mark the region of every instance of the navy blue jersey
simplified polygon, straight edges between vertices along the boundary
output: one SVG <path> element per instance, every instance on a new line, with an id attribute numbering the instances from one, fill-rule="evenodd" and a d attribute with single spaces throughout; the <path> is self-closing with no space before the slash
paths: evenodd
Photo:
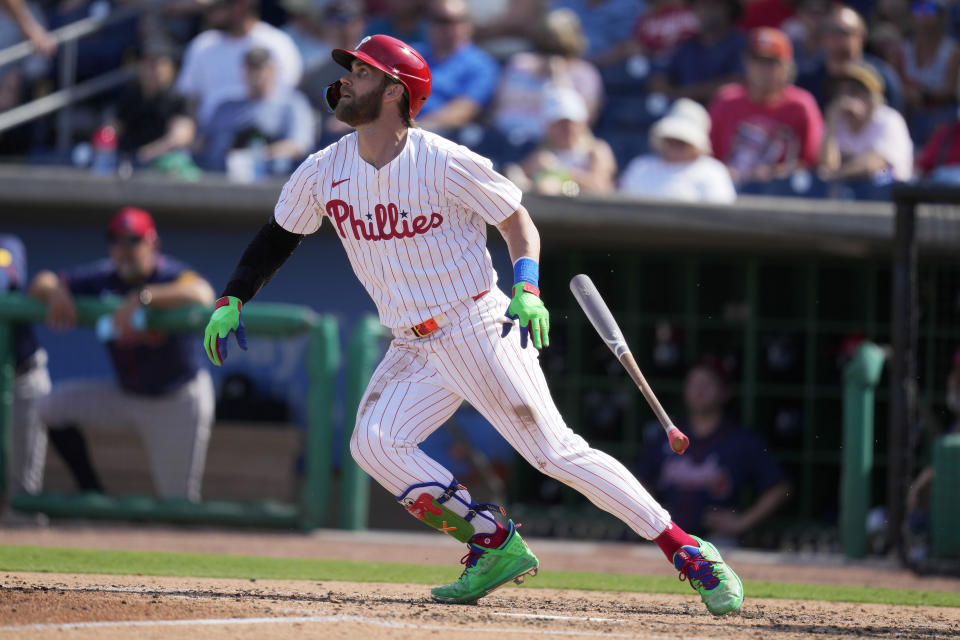
<path id="1" fill-rule="evenodd" d="M 113 340 L 107 343 L 118 383 L 122 388 L 130 392 L 143 395 L 161 395 L 174 390 L 194 377 L 201 366 L 200 351 L 197 347 L 197 338 L 191 334 L 168 334 L 156 331 L 148 331 L 142 339 L 132 342 Z M 109 257 L 92 263 L 75 267 L 64 274 L 65 281 L 74 295 L 114 295 L 123 296 L 136 286 L 121 281 Z M 158 255 L 155 270 L 143 284 L 168 283 L 186 277 L 198 277 L 191 269 L 179 261 L 164 255 Z"/>
<path id="2" fill-rule="evenodd" d="M 649 439 L 638 472 L 645 485 L 656 493 L 661 503 L 671 514 L 673 521 L 688 531 L 704 531 L 703 516 L 709 511 L 715 509 L 727 510 L 739 508 L 741 495 L 745 489 L 751 488 L 759 494 L 784 480 L 785 476 L 775 458 L 762 437 L 741 427 L 734 421 L 726 419 L 712 435 L 701 439 L 695 437 L 686 424 L 676 423 L 690 439 L 690 446 L 684 455 L 673 454 L 659 424 Z"/>
<path id="3" fill-rule="evenodd" d="M 0 234 L 0 293 L 11 291 L 17 291 L 24 292 L 27 288 L 27 265 L 25 249 L 20 239 L 16 236 L 9 234 Z M 26 362 L 28 358 L 36 352 L 38 344 L 31 324 L 19 323 L 14 325 L 15 357 L 15 367 L 19 371 Z"/>

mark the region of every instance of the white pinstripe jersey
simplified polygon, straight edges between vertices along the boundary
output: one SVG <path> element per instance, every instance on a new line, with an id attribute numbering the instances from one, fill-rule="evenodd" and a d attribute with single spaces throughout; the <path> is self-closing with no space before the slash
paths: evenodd
<path id="1" fill-rule="evenodd" d="M 502 222 L 519 208 L 522 193 L 514 184 L 493 170 L 491 161 L 436 134 L 411 127 L 404 148 L 390 163 L 378 170 L 360 158 L 356 131 L 307 158 L 286 183 L 274 212 L 275 221 L 289 231 L 305 235 L 317 231 L 324 218 L 329 218 L 345 249 L 354 271 L 377 306 L 381 323 L 390 328 L 411 327 L 446 310 L 455 303 L 494 287 L 497 278 L 486 244 L 486 225 Z"/>

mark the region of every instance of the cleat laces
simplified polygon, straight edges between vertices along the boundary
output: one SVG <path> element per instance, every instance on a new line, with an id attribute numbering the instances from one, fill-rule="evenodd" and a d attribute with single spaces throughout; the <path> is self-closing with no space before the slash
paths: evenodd
<path id="1" fill-rule="evenodd" d="M 469 545 L 468 548 L 468 553 L 463 556 L 460 561 L 465 567 L 462 575 L 466 574 L 470 569 L 474 568 L 481 557 L 485 554 L 486 550 L 480 547 Z"/>
<path id="2" fill-rule="evenodd" d="M 719 578 L 714 571 L 713 565 L 717 563 L 717 561 L 708 560 L 698 553 L 696 557 L 690 556 L 684 559 L 683 564 L 679 569 L 679 574 L 678 578 L 681 582 L 688 580 L 691 587 L 696 590 L 695 581 L 700 583 L 706 590 L 711 590 L 717 587 L 720 583 Z"/>

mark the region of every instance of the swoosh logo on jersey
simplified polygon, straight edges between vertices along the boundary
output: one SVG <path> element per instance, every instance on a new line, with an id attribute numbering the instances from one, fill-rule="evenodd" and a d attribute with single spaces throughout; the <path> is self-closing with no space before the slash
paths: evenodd
<path id="1" fill-rule="evenodd" d="M 350 180 L 350 178 L 346 178 L 338 181 L 333 181 L 331 185 L 331 188 L 335 188 L 339 185 L 346 181 Z"/>

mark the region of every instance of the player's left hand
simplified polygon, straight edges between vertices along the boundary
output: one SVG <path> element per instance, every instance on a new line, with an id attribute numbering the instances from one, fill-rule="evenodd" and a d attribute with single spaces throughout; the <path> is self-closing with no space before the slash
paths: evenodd
<path id="1" fill-rule="evenodd" d="M 227 340 L 231 333 L 235 333 L 237 342 L 241 349 L 247 350 L 244 325 L 240 314 L 242 303 L 240 299 L 232 296 L 224 296 L 217 301 L 212 315 L 205 330 L 204 339 L 204 349 L 210 360 L 215 366 L 220 366 L 227 355 Z"/>
<path id="2" fill-rule="evenodd" d="M 534 346 L 538 349 L 549 346 L 549 313 L 539 296 L 539 291 L 532 285 L 520 282 L 514 285 L 513 289 L 514 295 L 502 321 L 505 325 L 501 336 L 506 338 L 515 322 L 519 321 L 520 331 L 521 347 L 526 348 L 528 340 L 528 335 L 532 335 Z"/>

